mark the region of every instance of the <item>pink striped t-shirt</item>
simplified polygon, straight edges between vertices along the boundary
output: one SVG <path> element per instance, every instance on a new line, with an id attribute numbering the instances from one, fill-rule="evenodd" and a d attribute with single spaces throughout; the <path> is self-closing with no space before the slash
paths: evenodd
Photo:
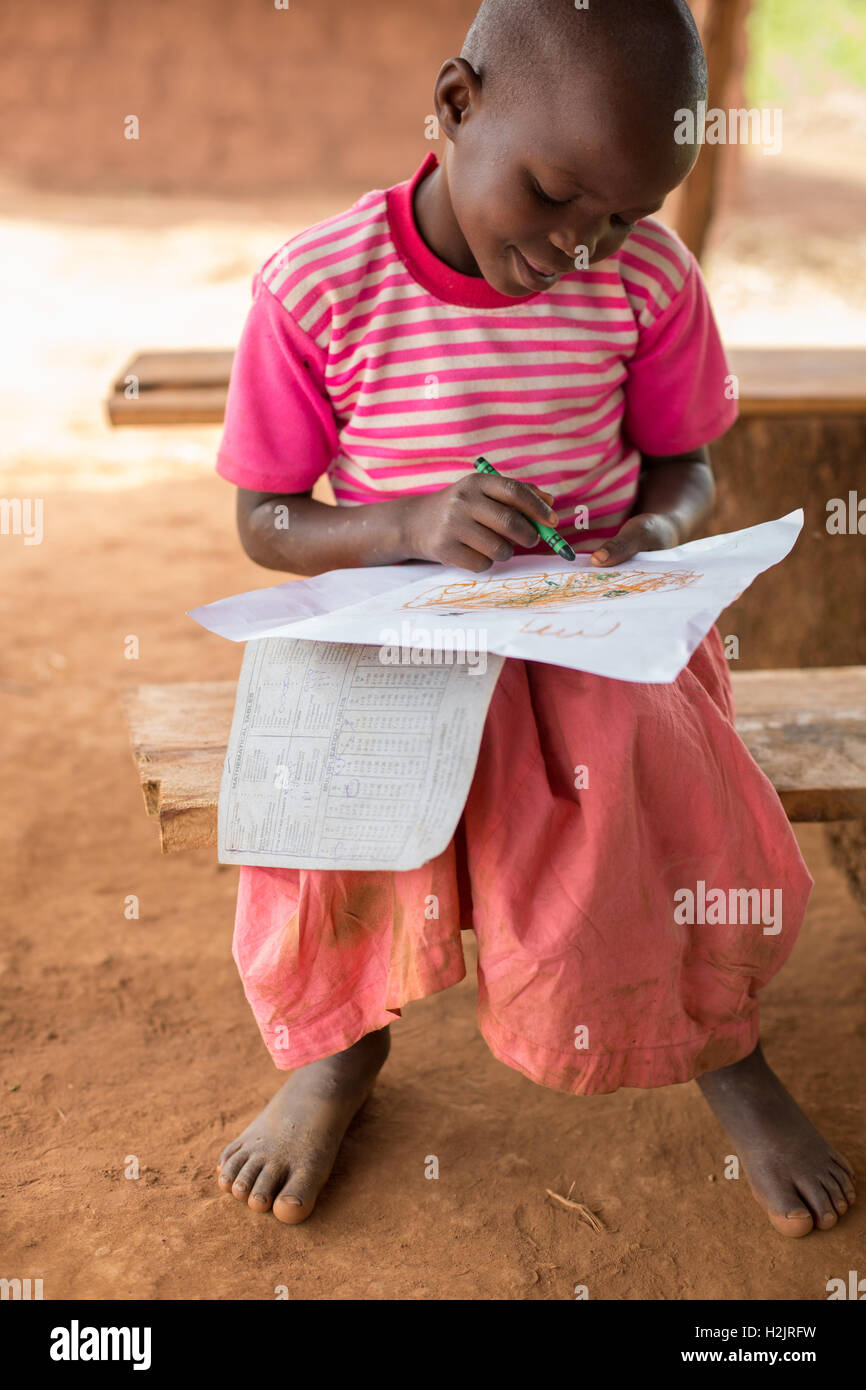
<path id="1" fill-rule="evenodd" d="M 338 505 L 357 505 L 445 487 L 467 473 L 481 453 L 500 471 L 532 482 L 554 495 L 559 530 L 576 549 L 589 550 L 616 532 L 634 507 L 641 454 L 675 455 L 708 443 L 729 429 L 738 411 L 727 384 L 728 366 L 696 259 L 673 232 L 650 217 L 639 222 L 616 253 L 588 269 L 571 271 L 550 289 L 518 298 L 503 295 L 485 281 L 450 268 L 423 242 L 412 215 L 414 188 L 439 162 L 431 151 L 409 181 L 364 194 L 352 207 L 294 236 L 267 260 L 253 278 L 253 299 L 234 360 L 216 471 L 244 489 L 273 493 L 307 492 L 327 472 Z"/>

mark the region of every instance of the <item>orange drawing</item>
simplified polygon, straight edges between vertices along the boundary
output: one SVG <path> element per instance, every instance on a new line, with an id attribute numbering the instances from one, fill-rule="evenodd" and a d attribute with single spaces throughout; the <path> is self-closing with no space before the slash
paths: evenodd
<path id="1" fill-rule="evenodd" d="M 556 611 L 576 605 L 627 597 L 632 594 L 679 590 L 690 586 L 703 576 L 698 571 L 645 571 L 635 570 L 603 571 L 586 569 L 571 573 L 539 573 L 492 580 L 474 579 L 435 586 L 403 604 L 404 608 L 425 608 L 453 614 L 486 609 L 528 608 L 538 611 Z"/>

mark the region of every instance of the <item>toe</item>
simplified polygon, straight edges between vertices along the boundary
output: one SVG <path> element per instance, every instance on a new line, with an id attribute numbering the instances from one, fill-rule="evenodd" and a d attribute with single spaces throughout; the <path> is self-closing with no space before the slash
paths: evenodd
<path id="1" fill-rule="evenodd" d="M 846 1170 L 834 1161 L 830 1166 L 830 1171 L 840 1187 L 849 1206 L 854 1204 L 856 1197 L 856 1193 L 853 1181 Z"/>
<path id="2" fill-rule="evenodd" d="M 841 1186 L 829 1170 L 822 1178 L 822 1184 L 838 1216 L 843 1216 L 848 1209 L 848 1204 Z"/>
<path id="3" fill-rule="evenodd" d="M 801 1238 L 813 1230 L 814 1224 L 812 1215 L 806 1206 L 800 1200 L 796 1193 L 792 1191 L 790 1201 L 785 1212 L 778 1212 L 768 1209 L 768 1216 L 774 1227 L 783 1235 L 789 1238 Z"/>
<path id="4" fill-rule="evenodd" d="M 299 1224 L 308 1218 L 313 1209 L 314 1202 L 306 1204 L 295 1195 L 280 1191 L 273 1204 L 273 1212 L 277 1219 L 286 1224 Z"/>
<path id="5" fill-rule="evenodd" d="M 231 1187 L 232 1195 L 241 1200 L 246 1201 L 250 1192 L 254 1185 L 263 1166 L 263 1161 L 261 1157 L 249 1157 L 239 1171 Z"/>
<path id="6" fill-rule="evenodd" d="M 838 1217 L 829 1196 L 820 1182 L 816 1177 L 796 1182 L 800 1195 L 812 1212 L 816 1227 L 823 1230 L 829 1229 L 836 1224 Z"/>
<path id="7" fill-rule="evenodd" d="M 291 1173 L 275 1200 L 273 1208 L 275 1217 L 287 1224 L 298 1224 L 306 1219 L 311 1214 L 322 1186 L 327 1179 L 329 1171 L 300 1166 Z"/>
<path id="8" fill-rule="evenodd" d="M 750 1187 L 755 1198 L 765 1210 L 772 1225 L 786 1238 L 800 1238 L 808 1234 L 814 1227 L 814 1220 L 811 1212 L 788 1177 L 771 1171 L 762 1175 L 759 1181 L 750 1180 Z"/>
<path id="9" fill-rule="evenodd" d="M 236 1153 L 241 1146 L 241 1139 L 235 1139 L 224 1148 L 219 1157 L 217 1165 L 217 1170 L 219 1173 L 230 1156 Z"/>
<path id="10" fill-rule="evenodd" d="M 241 1146 L 220 1164 L 218 1178 L 219 1186 L 225 1191 L 229 1191 L 236 1176 L 241 1170 L 248 1158 L 248 1152 Z"/>
<path id="11" fill-rule="evenodd" d="M 855 1175 L 853 1167 L 846 1157 L 834 1149 L 829 1152 L 833 1163 L 840 1167 L 843 1171 L 847 1173 L 850 1179 L 854 1179 Z"/>
<path id="12" fill-rule="evenodd" d="M 273 1167 L 265 1165 L 259 1174 L 249 1195 L 248 1204 L 255 1211 L 266 1212 L 270 1210 L 274 1199 L 285 1179 L 285 1168 L 281 1171 Z"/>

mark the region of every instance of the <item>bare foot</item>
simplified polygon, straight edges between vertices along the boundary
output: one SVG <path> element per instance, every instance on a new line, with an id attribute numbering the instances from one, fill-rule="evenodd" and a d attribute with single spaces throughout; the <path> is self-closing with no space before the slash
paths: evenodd
<path id="1" fill-rule="evenodd" d="M 371 1033 L 347 1050 L 296 1070 L 246 1130 L 223 1150 L 218 1163 L 219 1186 L 260 1213 L 273 1209 L 274 1216 L 288 1224 L 298 1224 L 310 1216 L 318 1196 L 328 1178 L 347 1127 L 369 1093 L 390 1048 L 389 1027 Z"/>
<path id="2" fill-rule="evenodd" d="M 816 1227 L 829 1230 L 855 1200 L 852 1168 L 848 1160 L 831 1147 L 815 1129 L 766 1062 L 759 1044 L 749 1056 L 737 1063 L 700 1076 L 696 1082 L 736 1148 L 754 1196 L 766 1210 L 774 1227 L 785 1236 L 801 1237 Z"/>

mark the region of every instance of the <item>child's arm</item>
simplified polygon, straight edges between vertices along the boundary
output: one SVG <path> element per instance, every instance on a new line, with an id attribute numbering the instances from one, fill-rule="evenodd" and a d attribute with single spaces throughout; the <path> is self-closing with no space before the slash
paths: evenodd
<path id="1" fill-rule="evenodd" d="M 707 448 L 703 447 L 684 454 L 662 457 L 643 455 L 635 514 L 625 522 L 616 536 L 605 542 L 591 557 L 594 564 L 604 566 L 621 563 L 639 552 L 671 548 L 690 539 L 710 512 L 715 496 L 714 481 Z"/>
<path id="2" fill-rule="evenodd" d="M 436 561 L 478 573 L 513 555 L 514 544 L 529 548 L 538 543 L 538 534 L 526 517 L 554 526 L 557 516 L 545 499 L 554 499 L 531 484 L 498 475 L 470 473 L 451 485 L 433 492 L 356 506 L 334 506 L 314 500 L 310 492 L 279 495 L 238 488 L 237 520 L 240 539 L 249 557 L 267 568 L 311 576 L 333 569 L 391 564 L 408 560 Z"/>

